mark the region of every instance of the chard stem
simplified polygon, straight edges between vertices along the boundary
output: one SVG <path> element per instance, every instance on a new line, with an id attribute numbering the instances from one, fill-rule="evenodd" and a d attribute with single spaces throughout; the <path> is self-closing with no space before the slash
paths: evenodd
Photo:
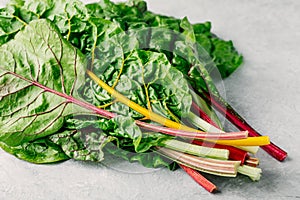
<path id="1" fill-rule="evenodd" d="M 207 139 L 216 140 L 221 139 L 226 140 L 230 140 L 247 138 L 247 132 L 240 132 L 224 133 L 222 134 L 218 133 L 200 132 L 202 133 L 186 131 L 169 128 L 161 126 L 154 125 L 149 123 L 141 122 L 143 121 L 136 120 L 136 124 L 140 126 L 141 128 L 152 131 L 167 134 L 173 136 L 181 137 L 190 139 L 209 140 Z"/>
<path id="2" fill-rule="evenodd" d="M 237 173 L 237 170 L 241 162 L 237 161 L 231 161 L 212 159 L 208 158 L 204 158 L 187 154 L 169 149 L 162 147 L 157 147 L 157 152 L 178 163 L 189 167 L 196 170 L 207 173 L 221 176 L 230 177 L 236 177 Z"/>
<path id="3" fill-rule="evenodd" d="M 259 146 L 235 146 L 236 148 L 246 151 L 250 153 L 255 154 L 258 152 L 259 148 Z"/>
<path id="4" fill-rule="evenodd" d="M 196 130 L 184 125 L 175 122 L 153 112 L 141 106 L 130 100 L 109 86 L 95 75 L 94 73 L 88 70 L 87 73 L 96 83 L 113 96 L 119 101 L 124 104 L 138 112 L 147 117 L 151 120 L 161 124 L 168 127 L 182 130 L 199 132 L 201 131 Z"/>
<path id="5" fill-rule="evenodd" d="M 257 167 L 259 164 L 259 159 L 258 158 L 250 157 L 249 158 L 245 160 L 245 164 L 252 167 Z"/>
<path id="6" fill-rule="evenodd" d="M 218 128 L 217 128 L 211 124 L 206 121 L 202 119 L 192 112 L 189 112 L 188 117 L 188 118 L 193 125 L 201 129 L 206 132 L 225 133 L 223 132 L 225 131 L 223 131 Z"/>
<path id="7" fill-rule="evenodd" d="M 232 160 L 241 161 L 241 165 L 242 163 L 243 165 L 248 157 L 248 155 L 247 151 L 242 150 L 235 147 L 225 145 L 221 145 L 207 142 L 203 142 L 198 140 L 194 140 L 193 143 L 194 144 L 198 145 L 203 146 L 214 148 L 225 149 L 229 150 L 229 159 Z"/>
<path id="8" fill-rule="evenodd" d="M 196 182 L 209 192 L 212 193 L 217 190 L 217 189 L 216 185 L 215 185 L 204 177 L 204 176 L 201 175 L 201 173 L 195 170 L 184 165 L 181 165 L 180 163 L 180 167 L 189 175 L 193 178 L 195 182 Z"/>
<path id="9" fill-rule="evenodd" d="M 259 148 L 259 146 L 233 146 L 235 147 L 242 150 L 246 151 L 253 154 L 256 154 Z M 223 133 L 224 133 L 224 131 L 220 129 L 218 129 L 218 126 L 214 126 L 217 124 L 213 122 L 215 121 L 213 120 L 208 116 L 206 116 L 205 121 L 207 122 L 216 128 L 217 128 L 218 132 Z M 193 115 L 191 118 L 192 121 L 194 121 L 194 125 L 197 126 L 197 125 L 199 126 L 201 125 L 198 125 L 202 123 L 200 119 L 199 123 L 197 120 L 199 119 L 193 119 Z M 196 110 L 200 113 L 204 113 L 204 111 L 194 103 L 193 102 L 194 108 L 196 105 Z M 202 130 L 206 131 L 208 130 L 204 129 Z M 204 128 L 206 127 L 204 126 L 203 126 Z M 196 114 L 195 116 L 197 117 Z"/>
<path id="10" fill-rule="evenodd" d="M 260 168 L 253 167 L 245 165 L 241 166 L 238 167 L 238 172 L 241 174 L 248 176 L 254 181 L 258 181 L 260 179 L 262 171 Z"/>
<path id="11" fill-rule="evenodd" d="M 229 158 L 229 151 L 226 149 L 218 149 L 201 146 L 190 144 L 176 140 L 172 139 L 171 140 L 167 140 L 162 142 L 161 144 L 162 146 L 173 150 L 178 151 L 189 154 L 202 157 L 207 157 L 219 159 L 226 160 Z"/>
<path id="12" fill-rule="evenodd" d="M 262 146 L 270 144 L 270 141 L 268 136 L 262 136 L 258 137 L 249 137 L 246 139 L 228 140 L 217 140 L 216 143 L 218 144 L 234 146 Z"/>
<path id="13" fill-rule="evenodd" d="M 192 107 L 195 111 L 197 115 L 199 112 L 200 117 L 202 118 L 209 123 L 216 127 L 220 129 L 222 129 L 223 126 L 219 118 L 215 112 L 212 108 L 210 104 L 209 104 L 193 90 L 193 88 L 190 89 L 190 94 L 192 95 L 193 99 Z"/>

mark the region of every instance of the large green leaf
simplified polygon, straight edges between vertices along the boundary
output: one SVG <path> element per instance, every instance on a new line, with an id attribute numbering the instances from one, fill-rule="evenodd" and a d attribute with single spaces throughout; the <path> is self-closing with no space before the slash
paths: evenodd
<path id="1" fill-rule="evenodd" d="M 78 97 L 77 91 L 84 82 L 85 64 L 85 57 L 75 48 L 62 38 L 62 37 L 54 25 L 46 20 L 37 20 L 32 22 L 12 40 L 0 47 L 0 100 L 0 140 L 5 143 L 11 146 L 16 146 L 22 143 L 34 140 L 57 132 L 63 125 L 65 116 L 82 111 L 83 109 L 73 104 L 60 94 Z"/>
<path id="2" fill-rule="evenodd" d="M 75 28 L 79 28 L 82 24 L 79 20 L 86 21 L 89 17 L 84 3 L 78 0 L 41 0 L 43 1 L 37 0 L 19 0 L 17 1 L 11 1 L 5 10 L 9 15 L 14 15 L 22 20 L 27 23 L 35 19 L 46 18 L 54 22 L 59 28 L 62 33 L 67 33 L 71 29 Z M 28 17 L 30 13 L 36 17 Z"/>
<path id="3" fill-rule="evenodd" d="M 121 27 L 125 30 L 135 27 L 136 28 L 146 25 L 143 19 L 144 12 L 147 10 L 147 6 L 145 2 L 140 0 L 136 1 L 130 1 L 118 3 L 116 4 L 108 0 L 102 0 L 96 3 L 89 4 L 86 6 L 90 15 L 94 17 L 108 19 L 106 20 L 112 21 L 116 21 L 120 23 Z"/>

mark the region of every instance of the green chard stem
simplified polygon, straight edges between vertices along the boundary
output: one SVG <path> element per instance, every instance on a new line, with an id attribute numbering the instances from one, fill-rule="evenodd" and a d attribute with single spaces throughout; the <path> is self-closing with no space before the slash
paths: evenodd
<path id="1" fill-rule="evenodd" d="M 189 154 L 202 157 L 206 157 L 219 159 L 226 160 L 229 158 L 229 151 L 225 149 L 220 149 L 212 148 L 201 146 L 190 144 L 173 139 L 171 140 L 162 141 L 161 146 L 177 151 L 178 151 Z"/>
<path id="2" fill-rule="evenodd" d="M 188 117 L 188 118 L 193 125 L 203 130 L 204 131 L 216 133 L 223 133 L 225 132 L 221 130 L 210 124 L 204 120 L 202 119 L 192 112 L 189 112 Z"/>
<path id="3" fill-rule="evenodd" d="M 260 179 L 262 171 L 260 168 L 253 167 L 245 165 L 241 166 L 239 166 L 238 169 L 238 173 L 248 176 L 254 181 L 258 181 Z"/>

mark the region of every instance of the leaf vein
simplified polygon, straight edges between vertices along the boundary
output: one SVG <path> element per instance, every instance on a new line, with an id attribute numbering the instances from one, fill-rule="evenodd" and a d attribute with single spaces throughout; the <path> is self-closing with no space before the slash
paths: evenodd
<path id="1" fill-rule="evenodd" d="M 50 51 L 54 57 L 60 69 L 61 82 L 62 86 L 62 91 L 65 95 L 66 93 L 64 82 L 63 67 L 61 61 L 63 54 L 63 43 L 61 38 L 59 38 L 60 42 L 61 54 L 59 59 L 58 57 L 55 53 L 52 48 L 49 44 L 50 42 L 49 36 L 50 38 L 49 34 L 47 40 L 45 38 L 43 34 L 41 38 L 47 45 L 47 47 Z M 48 26 L 49 29 L 52 30 L 52 28 Z"/>
<path id="2" fill-rule="evenodd" d="M 30 38 L 30 43 L 33 50 L 36 56 L 36 58 L 38 66 L 36 67 L 38 67 L 36 75 L 36 76 L 33 80 L 33 76 L 32 79 L 33 81 L 34 79 L 37 83 L 40 75 L 40 73 L 41 65 L 37 55 L 36 52 L 35 46 L 33 44 L 31 39 Z"/>
<path id="3" fill-rule="evenodd" d="M 56 106 L 51 109 L 47 111 L 36 113 L 31 115 L 23 116 L 19 117 L 16 119 L 11 123 L 11 120 L 7 122 L 9 125 L 7 126 L 10 126 L 17 122 L 18 121 L 22 119 L 30 118 L 33 117 L 47 114 L 52 112 L 57 109 L 61 106 L 67 103 L 65 100 L 64 102 L 62 102 Z M 9 124 L 10 122 L 11 124 Z"/>
<path id="4" fill-rule="evenodd" d="M 25 105 L 26 106 L 21 107 L 15 111 L 8 114 L 1 116 L 4 117 L 8 117 L 13 115 L 13 114 L 18 112 L 25 108 L 30 106 L 31 105 L 38 99 L 40 95 L 44 93 L 46 91 L 43 91 L 39 93 L 32 101 Z"/>
<path id="5" fill-rule="evenodd" d="M 34 135 L 38 135 L 45 131 L 46 130 L 52 125 L 61 117 L 62 117 L 63 114 L 67 105 L 68 105 L 68 102 L 64 102 L 63 107 L 60 113 L 47 125 L 41 130 L 35 133 L 34 134 Z"/>
<path id="6" fill-rule="evenodd" d="M 15 94 L 19 92 L 32 86 L 34 85 L 32 84 L 28 84 L 30 85 L 27 85 L 17 90 L 12 92 L 8 91 L 7 90 L 7 94 L 1 95 L 0 96 L 1 99 L 7 97 L 7 96 Z M 2 86 L 1 90 L 3 88 Z"/>
<path id="7" fill-rule="evenodd" d="M 77 83 L 77 77 L 78 79 L 77 70 L 77 51 L 75 47 L 74 49 L 75 56 L 74 63 L 74 81 L 72 85 L 72 87 L 70 91 L 70 95 L 73 95 L 73 93 L 75 89 L 75 87 Z"/>

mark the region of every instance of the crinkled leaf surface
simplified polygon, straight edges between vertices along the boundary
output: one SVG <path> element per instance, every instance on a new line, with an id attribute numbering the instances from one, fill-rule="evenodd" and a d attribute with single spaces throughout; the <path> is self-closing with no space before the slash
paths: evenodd
<path id="1" fill-rule="evenodd" d="M 112 119 L 111 121 L 114 125 L 115 123 L 114 129 L 109 132 L 109 135 L 115 136 L 117 138 L 118 142 L 118 146 L 122 148 L 123 150 L 127 150 L 131 152 L 139 153 L 143 153 L 149 151 L 151 147 L 159 146 L 162 141 L 173 138 L 171 137 L 163 134 L 151 132 L 142 132 L 140 128 L 136 125 L 133 119 L 129 117 L 119 116 Z"/>
<path id="2" fill-rule="evenodd" d="M 115 4 L 107 0 L 102 0 L 99 2 L 85 5 L 78 0 L 47 0 L 43 1 L 35 0 L 22 0 L 18 1 L 13 1 L 5 8 L 1 9 L 0 14 L 0 45 L 12 39 L 15 34 L 25 26 L 24 23 L 28 23 L 33 20 L 39 18 L 47 18 L 54 22 L 59 28 L 61 33 L 74 45 L 80 49 L 85 53 L 93 50 L 98 41 L 99 36 L 101 42 L 101 36 L 103 31 L 102 27 L 113 29 L 119 33 L 121 27 L 125 31 L 148 27 L 158 27 L 184 33 L 186 30 L 183 25 L 182 20 L 172 17 L 155 14 L 147 10 L 146 2 L 138 0 L 119 3 Z M 243 60 L 242 56 L 237 52 L 233 45 L 232 41 L 224 41 L 211 32 L 211 24 L 207 22 L 192 25 L 192 32 L 188 33 L 194 35 L 195 41 L 207 51 L 213 60 L 223 78 L 227 77 L 231 74 L 242 64 Z M 106 22 L 110 22 L 109 26 Z"/>
<path id="3" fill-rule="evenodd" d="M 94 3 L 87 6 L 88 11 L 91 15 L 105 18 L 109 20 L 114 20 L 120 23 L 120 25 L 125 31 L 139 28 L 152 27 L 158 27 L 182 33 L 188 36 L 192 36 L 195 42 L 207 51 L 217 67 L 222 77 L 225 78 L 232 74 L 243 62 L 243 58 L 236 50 L 233 45 L 232 41 L 226 41 L 219 38 L 211 32 L 211 23 L 209 22 L 195 24 L 190 26 L 186 19 L 177 19 L 173 17 L 165 16 L 153 13 L 147 10 L 147 6 L 144 2 L 139 0 L 115 4 L 107 0 L 103 0 L 99 3 Z"/>
<path id="4" fill-rule="evenodd" d="M 103 0 L 98 3 L 89 4 L 85 7 L 79 0 L 62 0 L 56 1 L 50 0 L 41 2 L 34 0 L 21 0 L 23 1 L 12 2 L 8 8 L 2 10 L 6 20 L 0 21 L 3 27 L 7 27 L 7 16 L 9 22 L 16 21 L 11 26 L 14 30 L 11 34 L 7 35 L 8 31 L 4 31 L 3 41 L 9 40 L 16 31 L 24 26 L 23 21 L 27 22 L 36 18 L 36 16 L 50 19 L 57 24 L 62 34 L 74 45 L 85 53 L 89 52 L 93 54 L 97 45 L 102 42 L 107 40 L 111 35 L 120 33 L 121 29 L 135 32 L 136 29 L 151 27 L 159 27 L 165 31 L 147 31 L 142 31 L 136 36 L 140 42 L 139 47 L 142 48 L 150 47 L 165 54 L 175 67 L 186 75 L 190 74 L 190 84 L 199 90 L 206 90 L 218 94 L 217 90 L 210 80 L 209 73 L 215 73 L 217 68 L 219 74 L 224 78 L 230 75 L 243 61 L 242 57 L 235 49 L 231 41 L 225 41 L 217 37 L 211 31 L 211 26 L 210 22 L 191 25 L 186 18 L 181 20 L 171 17 L 159 15 L 147 11 L 147 7 L 145 2 L 139 0 L 122 3 L 113 3 L 108 0 Z M 184 51 L 187 46 L 180 41 L 175 42 L 177 38 L 172 31 L 177 31 L 182 33 L 191 41 L 204 48 L 208 53 L 214 63 L 213 65 L 204 65 L 205 68 L 200 69 L 193 63 L 194 55 L 194 51 Z M 203 50 L 198 51 L 198 55 L 202 55 Z M 177 55 L 184 52 L 184 56 Z M 203 55 L 208 55 L 205 51 Z M 175 50 L 179 50 L 176 54 Z M 203 59 L 201 61 L 203 66 Z"/>
<path id="5" fill-rule="evenodd" d="M 173 68 L 164 54 L 149 51 L 139 50 L 132 50 L 129 52 L 121 46 L 113 46 L 112 43 L 106 43 L 104 47 L 100 46 L 95 58 L 95 64 L 91 66 L 95 73 L 103 80 L 131 100 L 146 108 L 169 118 L 179 118 L 184 117 L 189 113 L 192 99 L 189 90 L 188 84 L 181 73 L 177 69 Z M 86 96 L 90 96 L 94 98 L 90 100 L 96 105 L 102 106 L 113 101 L 112 97 L 100 87 L 92 81 L 90 83 L 92 87 L 87 92 Z M 142 118 L 143 116 L 133 111 L 125 105 L 117 102 L 106 108 L 115 113 L 136 118 Z"/>
<path id="6" fill-rule="evenodd" d="M 49 137 L 49 140 L 56 144 L 60 146 L 62 150 L 68 157 L 77 160 L 101 162 L 104 158 L 104 154 L 102 150 L 105 145 L 110 142 L 114 140 L 114 137 L 103 135 L 105 134 L 99 134 L 99 132 L 95 132 L 95 130 L 83 129 L 84 130 L 65 131 L 61 133 L 58 133 Z"/>
<path id="7" fill-rule="evenodd" d="M 15 39 L 0 47 L 0 100 L 0 140 L 11 146 L 15 146 L 25 142 L 31 141 L 57 132 L 63 125 L 65 116 L 82 111 L 83 109 L 71 103 L 64 98 L 57 95 L 57 93 L 78 97 L 77 92 L 84 81 L 85 65 L 85 57 L 75 48 L 63 39 L 55 27 L 49 22 L 45 20 L 37 20 L 30 23 L 23 31 L 16 35 Z"/>
<path id="8" fill-rule="evenodd" d="M 18 17 L 17 17 L 14 12 L 16 10 L 12 8 L 7 7 L 9 8 L 2 8 L 0 11 L 0 45 L 1 45 L 7 42 L 12 39 L 15 35 L 17 33 L 24 27 L 26 23 L 24 22 Z"/>
<path id="9" fill-rule="evenodd" d="M 33 20 L 42 18 L 51 20 L 58 28 L 61 34 L 70 42 L 84 53 L 92 52 L 99 42 L 106 39 L 107 35 L 120 32 L 121 30 L 119 23 L 110 21 L 98 16 L 90 16 L 86 7 L 81 1 L 75 0 L 47 0 L 43 1 L 35 0 L 22 0 L 10 2 L 6 8 L 1 9 L 0 14 L 0 45 L 5 43 L 14 37 L 16 33 L 26 26 L 26 24 Z"/>
<path id="10" fill-rule="evenodd" d="M 78 19 L 84 20 L 87 16 L 85 10 L 85 6 L 82 2 L 75 0 L 42 0 L 44 1 L 36 0 L 20 0 L 16 1 L 12 0 L 6 7 L 1 9 L 0 16 L 0 44 L 3 44 L 13 38 L 16 33 L 21 30 L 29 23 L 33 20 L 44 18 L 50 19 L 51 21 L 55 22 L 58 26 L 62 33 L 67 34 L 72 24 L 75 26 L 75 24 L 71 23 L 71 20 L 76 21 L 76 27 L 80 27 L 79 23 L 82 25 Z"/>

